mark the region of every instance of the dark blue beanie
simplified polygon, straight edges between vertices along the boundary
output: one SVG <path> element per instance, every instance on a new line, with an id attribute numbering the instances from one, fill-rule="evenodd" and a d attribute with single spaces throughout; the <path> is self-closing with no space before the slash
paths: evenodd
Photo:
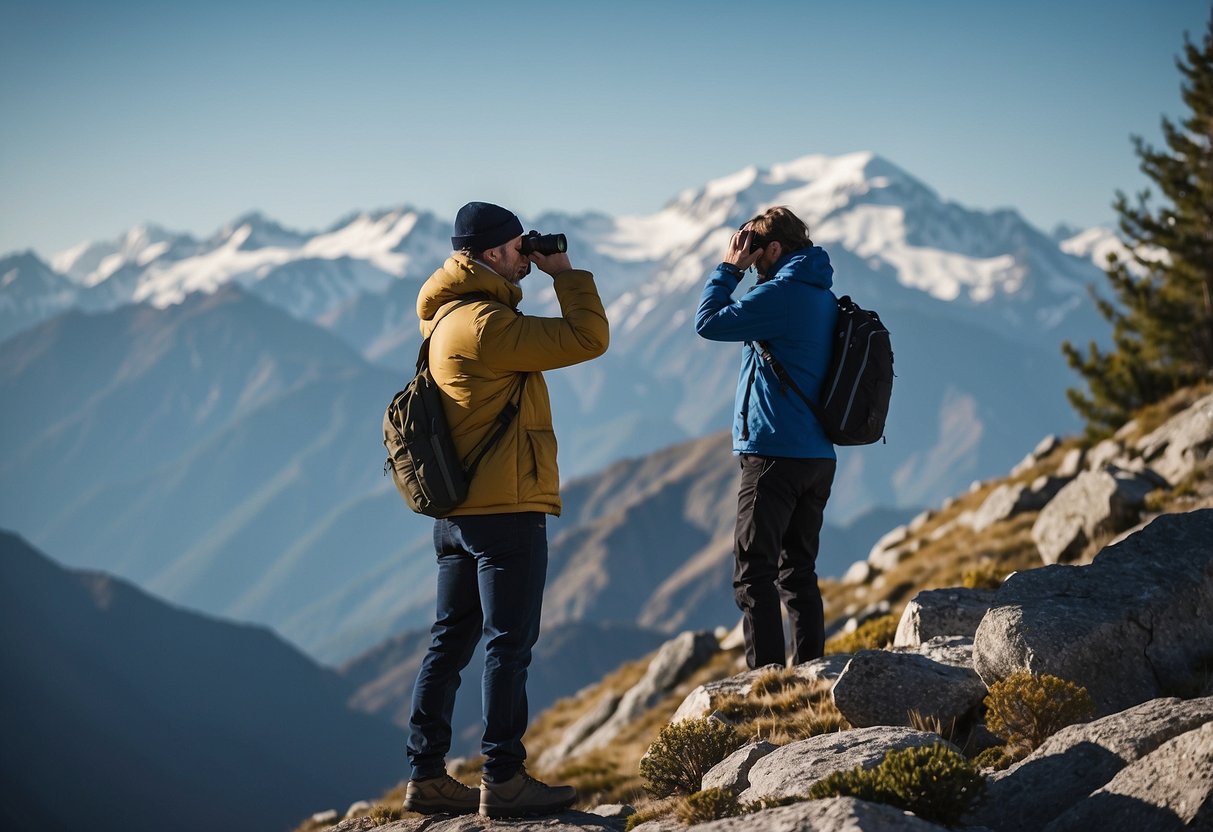
<path id="1" fill-rule="evenodd" d="M 494 204 L 483 202 L 469 202 L 460 209 L 455 219 L 452 245 L 454 250 L 467 249 L 478 252 L 497 247 L 523 234 L 523 227 L 516 215 L 506 209 Z"/>

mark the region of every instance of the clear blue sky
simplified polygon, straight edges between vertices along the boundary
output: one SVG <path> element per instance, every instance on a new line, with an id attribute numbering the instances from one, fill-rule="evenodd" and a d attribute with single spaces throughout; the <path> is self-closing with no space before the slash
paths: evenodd
<path id="1" fill-rule="evenodd" d="M 450 216 L 467 199 L 496 200 L 522 212 L 599 210 L 617 214 L 652 212 L 680 191 L 754 163 L 763 166 L 813 153 L 876 151 L 960 203 L 979 208 L 1014 207 L 1046 231 L 1060 220 L 1083 226 L 1111 221 L 1114 190 L 1144 187 L 1128 137 L 1135 133 L 1158 145 L 1160 117 L 1183 115 L 1175 59 L 1186 31 L 1199 40 L 1210 16 L 1209 0 L 1094 0 L 1000 3 L 947 0 L 879 2 L 417 2 L 377 0 L 203 3 L 41 0 L 0 6 L 0 253 L 31 247 L 46 256 L 83 239 L 109 238 L 143 220 L 202 235 L 252 208 L 299 229 L 321 228 L 349 211 L 410 204 Z"/>

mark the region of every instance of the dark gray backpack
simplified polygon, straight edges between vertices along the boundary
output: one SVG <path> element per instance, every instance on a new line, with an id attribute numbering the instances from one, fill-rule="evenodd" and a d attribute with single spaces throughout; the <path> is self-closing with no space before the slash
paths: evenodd
<path id="1" fill-rule="evenodd" d="M 810 408 L 834 445 L 861 445 L 883 441 L 894 376 L 892 352 L 889 333 L 876 312 L 862 309 L 847 295 L 838 300 L 838 315 L 834 333 L 831 360 L 819 394 L 819 402 L 806 395 L 772 354 L 768 343 L 758 342 L 758 353 L 772 368 L 783 387 L 790 387 Z"/>
<path id="2" fill-rule="evenodd" d="M 397 489 L 414 512 L 437 518 L 445 516 L 466 499 L 469 485 L 481 460 L 500 440 L 518 413 L 528 373 L 522 373 L 517 400 L 509 402 L 497 416 L 495 429 L 472 451 L 473 461 L 467 465 L 458 456 L 442 407 L 442 395 L 429 369 L 429 347 L 432 336 L 424 340 L 420 348 L 414 377 L 406 387 L 395 395 L 385 411 L 383 422 L 384 444 L 388 453 L 384 468 L 384 476 L 390 472 Z M 467 303 L 491 299 L 487 294 L 475 293 L 465 296 L 445 314 Z"/>

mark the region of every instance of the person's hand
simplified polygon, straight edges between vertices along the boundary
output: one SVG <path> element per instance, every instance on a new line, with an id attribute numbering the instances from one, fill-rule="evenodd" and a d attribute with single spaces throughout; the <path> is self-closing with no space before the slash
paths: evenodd
<path id="1" fill-rule="evenodd" d="M 749 249 L 754 237 L 754 232 L 750 230 L 740 230 L 734 234 L 724 257 L 724 262 L 729 263 L 737 267 L 740 271 L 745 272 L 761 257 L 764 249 L 760 248 L 751 253 Z"/>
<path id="2" fill-rule="evenodd" d="M 553 277 L 572 268 L 567 252 L 562 252 L 549 255 L 545 255 L 538 252 L 532 252 L 529 256 L 530 260 L 542 271 Z"/>

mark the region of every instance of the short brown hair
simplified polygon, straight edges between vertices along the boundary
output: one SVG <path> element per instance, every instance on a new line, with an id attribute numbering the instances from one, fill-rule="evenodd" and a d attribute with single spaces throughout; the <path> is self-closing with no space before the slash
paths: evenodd
<path id="1" fill-rule="evenodd" d="M 750 220 L 747 224 L 752 230 L 765 240 L 779 242 L 787 252 L 795 251 L 813 246 L 807 225 L 801 220 L 786 206 L 777 206 L 768 209 Z"/>

